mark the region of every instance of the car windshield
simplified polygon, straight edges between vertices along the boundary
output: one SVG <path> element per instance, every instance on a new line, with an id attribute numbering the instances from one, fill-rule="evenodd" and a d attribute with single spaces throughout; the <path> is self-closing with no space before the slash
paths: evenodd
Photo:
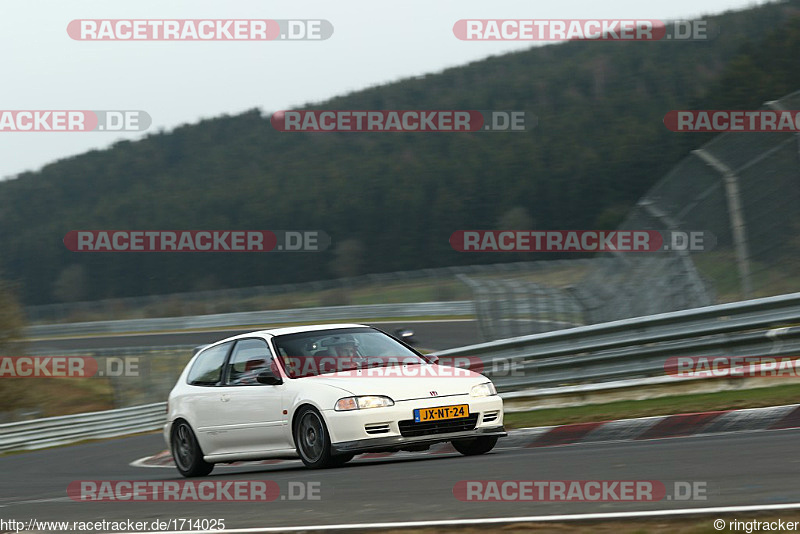
<path id="1" fill-rule="evenodd" d="M 272 340 L 288 377 L 293 378 L 301 378 L 345 371 L 392 365 L 414 365 L 427 363 L 424 359 L 407 347 L 383 332 L 367 327 L 355 327 L 307 332 L 277 336 Z"/>

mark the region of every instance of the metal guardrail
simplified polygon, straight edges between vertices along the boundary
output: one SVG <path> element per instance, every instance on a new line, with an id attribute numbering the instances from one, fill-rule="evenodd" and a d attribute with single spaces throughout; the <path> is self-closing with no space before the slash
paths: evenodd
<path id="1" fill-rule="evenodd" d="M 159 310 L 170 309 L 169 316 L 203 313 L 222 313 L 227 310 L 217 308 L 221 303 L 225 308 L 232 306 L 243 311 L 258 311 L 258 308 L 246 307 L 256 305 L 259 299 L 273 300 L 281 296 L 302 293 L 312 293 L 324 291 L 342 291 L 346 293 L 372 286 L 380 287 L 395 283 L 420 283 L 431 286 L 430 300 L 446 301 L 458 299 L 447 284 L 460 273 L 476 277 L 507 276 L 521 273 L 540 272 L 554 268 L 559 269 L 563 260 L 538 260 L 532 261 L 456 266 L 360 275 L 352 277 L 275 285 L 164 294 L 135 297 L 123 297 L 103 300 L 29 306 L 24 310 L 30 324 L 60 323 L 75 315 L 88 314 L 100 317 L 118 317 L 117 313 L 155 313 Z M 588 265 L 591 260 L 569 260 L 570 264 L 581 261 Z M 198 305 L 208 310 L 189 312 L 185 310 L 197 309 Z M 152 314 L 145 317 L 160 317 Z"/>
<path id="2" fill-rule="evenodd" d="M 34 450 L 91 439 L 116 437 L 155 430 L 163 426 L 166 415 L 166 403 L 162 402 L 135 407 L 33 420 L 0 425 L 0 452 L 19 450 Z"/>
<path id="3" fill-rule="evenodd" d="M 198 330 L 212 328 L 246 327 L 277 324 L 339 320 L 396 318 L 409 317 L 464 316 L 474 316 L 474 303 L 470 301 L 361 305 L 305 308 L 285 310 L 272 310 L 167 318 L 120 320 L 30 326 L 25 331 L 25 336 L 29 338 L 76 335 L 133 333 Z"/>
<path id="4" fill-rule="evenodd" d="M 492 377 L 499 391 L 516 397 L 522 391 L 535 393 L 535 388 L 605 382 L 665 375 L 666 358 L 677 356 L 756 356 L 800 354 L 800 327 L 791 326 L 800 323 L 800 293 L 779 296 L 686 310 L 543 333 L 441 351 L 435 354 L 440 357 L 467 357 L 471 360 L 480 359 L 484 373 Z"/>
<path id="5" fill-rule="evenodd" d="M 151 355 L 159 355 L 165 353 L 179 351 L 183 351 L 191 354 L 192 350 L 199 346 L 196 344 L 179 344 L 177 345 L 147 346 L 115 347 L 107 347 L 84 349 L 60 349 L 54 352 L 52 349 L 35 348 L 29 348 L 25 350 L 25 355 L 30 356 L 89 356 L 98 358 L 136 356 L 141 358 L 145 358 Z"/>
<path id="6" fill-rule="evenodd" d="M 615 387 L 619 384 L 681 383 L 680 379 L 666 376 L 664 364 L 669 357 L 685 355 L 698 356 L 779 356 L 800 353 L 800 326 L 793 326 L 800 323 L 800 293 L 779 296 L 573 328 L 435 352 L 438 357 L 459 357 L 480 358 L 483 372 L 492 377 L 502 397 L 509 400 L 554 394 L 566 390 L 589 392 Z M 159 428 L 164 419 L 164 402 L 125 409 L 0 425 L 0 451 L 40 448 L 94 438 L 117 436 Z M 501 370 L 494 368 L 502 362 Z"/>

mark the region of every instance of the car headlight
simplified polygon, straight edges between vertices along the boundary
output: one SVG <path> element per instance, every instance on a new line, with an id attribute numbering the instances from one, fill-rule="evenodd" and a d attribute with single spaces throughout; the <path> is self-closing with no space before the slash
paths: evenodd
<path id="1" fill-rule="evenodd" d="M 472 387 L 470 392 L 470 396 L 475 397 L 484 397 L 498 394 L 495 387 L 492 382 L 486 382 Z"/>
<path id="2" fill-rule="evenodd" d="M 335 406 L 335 411 L 347 411 L 352 410 L 385 407 L 393 406 L 394 402 L 391 398 L 384 396 L 359 396 L 355 397 L 347 397 L 338 400 Z"/>

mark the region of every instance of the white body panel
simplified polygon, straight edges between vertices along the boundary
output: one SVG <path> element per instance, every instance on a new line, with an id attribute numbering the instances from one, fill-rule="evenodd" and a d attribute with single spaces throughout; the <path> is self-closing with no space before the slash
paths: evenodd
<path id="1" fill-rule="evenodd" d="M 497 428 L 503 425 L 503 404 L 500 396 L 472 397 L 469 392 L 476 385 L 489 382 L 488 378 L 477 373 L 430 364 L 401 366 L 326 374 L 293 379 L 287 377 L 283 369 L 279 369 L 283 383 L 275 385 L 201 386 L 187 384 L 189 370 L 202 351 L 189 363 L 169 396 L 169 412 L 164 430 L 165 438 L 170 444 L 172 423 L 178 419 L 185 419 L 194 430 L 206 461 L 213 462 L 296 456 L 292 427 L 293 418 L 298 409 L 309 404 L 322 414 L 333 445 L 349 442 L 363 442 L 369 448 L 368 440 L 392 438 L 402 440 L 399 422 L 414 419 L 414 409 L 466 404 L 470 414 L 479 414 L 474 430 Z M 394 401 L 394 406 L 346 411 L 333 410 L 337 400 L 348 396 L 377 395 L 389 397 Z M 270 341 L 274 335 L 337 328 L 363 327 L 360 325 L 325 325 L 318 327 L 296 328 L 257 332 L 234 337 L 220 342 L 246 338 L 263 338 L 274 349 Z M 386 425 L 387 429 L 378 434 L 368 434 L 365 425 Z M 484 421 L 485 414 L 491 414 L 492 420 Z"/>

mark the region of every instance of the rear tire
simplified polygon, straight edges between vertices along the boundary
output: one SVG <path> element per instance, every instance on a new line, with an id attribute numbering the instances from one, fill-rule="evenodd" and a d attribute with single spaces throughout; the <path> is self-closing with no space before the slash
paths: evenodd
<path id="1" fill-rule="evenodd" d="M 177 469 L 183 476 L 188 478 L 192 477 L 207 476 L 213 469 L 215 465 L 204 461 L 202 452 L 193 431 L 188 423 L 184 421 L 179 421 L 173 424 L 171 442 L 171 450 L 173 459 Z"/>
<path id="2" fill-rule="evenodd" d="M 468 456 L 485 454 L 494 448 L 499 438 L 498 436 L 481 436 L 478 437 L 452 441 L 454 448 L 463 455 Z"/>
<path id="3" fill-rule="evenodd" d="M 353 457 L 347 458 L 347 455 L 341 456 L 333 456 L 331 452 L 331 443 L 328 431 L 322 416 L 317 410 L 309 406 L 300 409 L 295 421 L 293 435 L 298 455 L 307 468 L 318 469 L 341 465 Z"/>

